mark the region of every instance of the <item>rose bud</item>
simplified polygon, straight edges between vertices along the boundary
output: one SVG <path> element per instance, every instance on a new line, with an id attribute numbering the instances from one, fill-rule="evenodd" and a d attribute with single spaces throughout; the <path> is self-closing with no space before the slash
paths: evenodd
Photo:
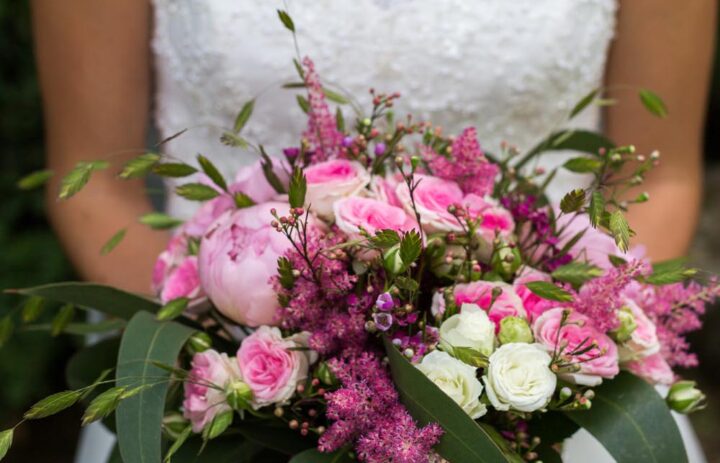
<path id="1" fill-rule="evenodd" d="M 696 387 L 695 381 L 686 380 L 682 380 L 673 384 L 670 389 L 667 396 L 666 401 L 669 407 L 673 410 L 680 413 L 688 414 L 706 407 L 706 395 Z"/>

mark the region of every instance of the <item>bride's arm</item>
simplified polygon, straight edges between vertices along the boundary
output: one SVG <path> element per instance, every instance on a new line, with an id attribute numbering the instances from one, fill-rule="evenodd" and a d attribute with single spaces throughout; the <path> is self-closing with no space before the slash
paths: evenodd
<path id="1" fill-rule="evenodd" d="M 650 173 L 645 184 L 634 192 L 648 191 L 650 202 L 630 208 L 629 220 L 638 235 L 633 242 L 646 244 L 651 258 L 661 260 L 685 254 L 694 234 L 700 209 L 702 184 L 702 140 L 714 41 L 716 10 L 716 0 L 696 0 L 684 2 L 673 0 L 625 0 L 620 2 L 617 37 L 611 51 L 607 79 L 608 87 L 630 85 L 651 89 L 663 98 L 669 108 L 669 116 L 662 120 L 648 114 L 631 91 L 614 89 L 610 95 L 620 98 L 620 104 L 608 110 L 607 130 L 610 137 L 621 144 L 634 143 L 640 152 L 647 154 L 655 148 L 661 151 L 661 165 Z"/>
<path id="2" fill-rule="evenodd" d="M 130 290 L 148 293 L 153 260 L 164 244 L 166 236 L 137 224 L 137 216 L 152 210 L 140 181 L 121 181 L 115 178 L 118 168 L 125 160 L 143 151 L 107 158 L 111 153 L 144 146 L 148 116 L 150 84 L 150 8 L 146 0 L 99 1 L 95 0 L 74 0 L 70 2 L 51 0 L 34 0 L 32 4 L 37 63 L 44 104 L 47 164 L 57 174 L 48 189 L 48 209 L 51 221 L 82 278 L 115 285 Z M 112 159 L 112 168 L 95 174 L 87 187 L 68 201 L 57 201 L 59 179 L 80 160 Z M 104 257 L 99 254 L 101 247 L 117 230 L 129 226 L 127 237 L 114 251 Z"/>

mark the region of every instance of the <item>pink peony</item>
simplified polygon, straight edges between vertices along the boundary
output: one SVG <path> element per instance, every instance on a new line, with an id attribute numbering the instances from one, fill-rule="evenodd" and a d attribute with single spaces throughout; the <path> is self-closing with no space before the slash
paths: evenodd
<path id="1" fill-rule="evenodd" d="M 583 315 L 565 308 L 554 308 L 545 312 L 536 319 L 533 325 L 533 330 L 536 342 L 545 346 L 548 351 L 559 353 L 562 347 L 562 354 L 569 362 L 577 366 L 579 370 L 574 373 L 568 373 L 561 376 L 577 384 L 592 386 L 600 385 L 602 378 L 612 378 L 619 373 L 617 346 L 607 335 L 595 328 L 590 319 Z M 559 327 L 565 310 L 571 311 L 562 329 Z M 573 355 L 573 351 L 585 351 L 578 354 Z M 593 342 L 595 347 L 587 350 Z"/>
<path id="2" fill-rule="evenodd" d="M 241 192 L 247 195 L 256 203 L 261 203 L 273 200 L 279 195 L 274 188 L 269 184 L 263 171 L 262 162 L 259 160 L 254 163 L 239 170 L 234 181 L 229 187 L 231 192 Z M 289 177 L 290 167 L 286 161 L 279 159 L 273 159 L 273 171 L 283 185 L 289 184 Z"/>
<path id="3" fill-rule="evenodd" d="M 397 196 L 396 192 L 398 185 L 404 181 L 401 174 L 397 172 L 397 174 L 384 177 L 378 176 L 373 176 L 370 185 L 370 189 L 374 197 L 379 200 L 394 206 L 400 207 L 404 207 Z"/>
<path id="4" fill-rule="evenodd" d="M 417 186 L 414 191 L 414 197 L 415 205 L 420 215 L 421 224 L 426 231 L 430 232 L 453 231 L 461 231 L 462 227 L 455 216 L 448 211 L 448 206 L 461 205 L 464 197 L 461 189 L 455 182 L 425 175 L 415 175 Z M 399 183 L 396 190 L 397 197 L 410 215 L 414 215 L 409 187 L 404 183 Z"/>
<path id="5" fill-rule="evenodd" d="M 227 317 L 241 324 L 256 326 L 273 323 L 278 307 L 277 296 L 269 282 L 271 276 L 276 275 L 277 259 L 292 246 L 289 240 L 271 226 L 273 207 L 281 215 L 288 215 L 289 207 L 286 203 L 271 202 L 225 213 L 212 224 L 201 242 L 199 257 L 199 271 L 202 287 L 219 311 Z"/>
<path id="6" fill-rule="evenodd" d="M 539 297 L 527 288 L 526 284 L 535 281 L 540 281 L 551 282 L 552 280 L 549 274 L 526 266 L 525 268 L 513 283 L 514 290 L 520 298 L 529 318 L 531 322 L 543 313 L 551 308 L 555 307 L 555 302 Z"/>
<path id="7" fill-rule="evenodd" d="M 360 197 L 349 197 L 338 200 L 334 205 L 334 213 L 337 226 L 344 232 L 350 235 L 357 235 L 360 231 L 360 227 L 372 235 L 378 230 L 389 229 L 401 232 L 416 228 L 416 223 L 404 210 L 375 199 Z"/>
<path id="8" fill-rule="evenodd" d="M 370 175 L 360 163 L 342 159 L 336 159 L 311 165 L 304 170 L 307 182 L 306 204 L 319 216 L 328 220 L 332 219 L 334 202 L 342 198 L 359 194 L 368 184 L 370 180 Z"/>
<path id="9" fill-rule="evenodd" d="M 198 433 L 219 413 L 230 410 L 229 406 L 226 402 L 225 389 L 230 382 L 241 379 L 241 373 L 235 360 L 229 358 L 225 353 L 221 354 L 214 350 L 208 350 L 194 355 L 192 362 L 192 366 L 188 379 L 184 384 L 184 399 L 183 406 L 185 418 L 191 421 L 193 432 Z"/>
<path id="10" fill-rule="evenodd" d="M 469 283 L 456 285 L 454 291 L 455 304 L 460 307 L 466 303 L 475 304 L 487 311 L 490 319 L 495 325 L 496 334 L 499 330 L 500 322 L 504 317 L 513 316 L 526 318 L 526 313 L 521 300 L 510 285 L 502 282 L 478 281 Z M 493 295 L 493 290 L 498 287 L 501 291 L 492 303 Z"/>
<path id="11" fill-rule="evenodd" d="M 650 356 L 634 361 L 632 361 L 624 365 L 625 369 L 653 384 L 660 384 L 671 385 L 675 380 L 675 376 L 670 366 L 659 352 Z"/>
<path id="12" fill-rule="evenodd" d="M 291 398 L 295 391 L 297 385 L 307 378 L 309 365 L 315 360 L 315 354 L 311 351 L 298 349 L 307 347 L 307 333 L 302 333 L 289 338 L 283 338 L 279 329 L 274 327 L 262 326 L 252 334 L 243 340 L 237 354 L 239 366 L 243 376 L 243 380 L 250 388 L 254 395 L 252 406 L 257 409 L 267 405 L 284 403 Z"/>

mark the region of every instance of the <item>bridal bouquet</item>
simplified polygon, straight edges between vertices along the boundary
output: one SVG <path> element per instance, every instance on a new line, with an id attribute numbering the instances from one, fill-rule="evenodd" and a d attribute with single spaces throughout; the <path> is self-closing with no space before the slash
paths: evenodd
<path id="1" fill-rule="evenodd" d="M 151 173 L 189 180 L 174 193 L 202 203 L 195 215 L 185 223 L 157 212 L 140 219 L 158 229 L 177 228 L 167 248 L 158 258 L 153 277 L 156 301 L 95 284 L 66 282 L 16 291 L 31 296 L 22 314 L 31 321 L 44 298 L 66 303 L 50 328 L 54 333 L 121 332 L 79 352 L 68 366 L 71 389 L 46 398 L 27 411 L 25 420 L 44 417 L 84 401 L 83 425 L 101 419 L 118 435 L 117 462 L 191 461 L 392 462 L 453 462 L 560 461 L 561 442 L 582 427 L 595 436 L 618 461 L 688 461 L 670 409 L 685 413 L 701 408 L 705 398 L 692 382 L 679 380 L 673 369 L 697 364 L 684 335 L 698 328 L 705 305 L 720 294 L 715 278 L 702 284 L 695 270 L 675 261 L 652 264 L 629 242 L 633 233 L 623 214 L 631 204 L 649 200 L 646 194 L 625 200 L 627 187 L 640 185 L 659 158 L 658 153 L 643 155 L 588 131 L 560 130 L 525 154 L 509 145 L 494 155 L 482 151 L 473 127 L 449 136 L 430 122 L 395 116 L 392 108 L 399 95 L 372 91 L 372 109 L 346 125 L 343 110 L 331 111 L 328 101 L 345 104 L 347 98 L 323 86 L 310 58 L 295 62 L 301 81 L 285 86 L 305 91 L 297 97 L 308 123 L 297 144 L 269 157 L 263 146 L 241 136 L 255 102 L 246 103 L 222 143 L 258 152 L 260 159 L 230 180 L 223 177 L 208 158 L 198 155 L 196 165 L 175 162 L 152 152 L 131 160 L 119 175 L 123 180 Z M 547 150 L 573 150 L 587 154 L 567 161 L 562 168 L 590 177 L 587 188 L 569 191 L 558 205 L 550 204 L 544 191 L 555 173 L 527 166 Z M 105 162 L 83 162 L 63 180 L 61 198 L 73 196 Z M 73 306 L 101 310 L 110 317 L 96 325 L 71 323 Z M 661 115 L 665 108 L 655 95 L 644 90 L 640 95 L 649 110 Z M 593 91 L 571 111 L 572 118 L 599 96 Z M 12 429 L 0 434 L 0 457 L 11 445 Z M 655 391 L 654 384 L 672 385 L 666 400 Z M 102 250 L 107 253 L 124 237 L 122 230 Z M 284 25 L 294 32 L 291 17 L 279 12 Z M 34 174 L 24 184 L 38 183 L 48 174 Z"/>

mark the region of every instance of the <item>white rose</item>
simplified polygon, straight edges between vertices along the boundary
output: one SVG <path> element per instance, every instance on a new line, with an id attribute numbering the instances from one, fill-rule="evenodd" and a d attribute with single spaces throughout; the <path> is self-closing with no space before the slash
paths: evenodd
<path id="1" fill-rule="evenodd" d="M 479 400 L 483 390 L 483 386 L 476 376 L 476 368 L 459 361 L 443 351 L 435 350 L 424 357 L 417 368 L 424 374 L 447 395 L 461 407 L 471 418 L 476 419 L 484 415 L 488 409 Z"/>
<path id="2" fill-rule="evenodd" d="M 660 344 L 657 335 L 656 327 L 639 306 L 633 300 L 627 299 L 624 302 L 624 306 L 629 308 L 633 315 L 636 327 L 633 331 L 629 340 L 619 346 L 619 356 L 621 362 L 636 360 L 655 354 L 660 351 Z"/>
<path id="3" fill-rule="evenodd" d="M 307 182 L 307 188 L 305 202 L 319 216 L 327 220 L 333 220 L 333 204 L 340 198 L 357 195 L 370 183 L 370 175 L 359 162 L 340 159 L 334 159 L 309 166 L 304 171 Z"/>
<path id="4" fill-rule="evenodd" d="M 555 390 L 557 380 L 556 376 L 550 369 L 551 358 L 544 348 L 538 344 L 516 343 L 511 343 L 500 346 L 490 357 L 487 375 L 483 377 L 489 400 L 496 409 L 505 411 L 511 409 L 526 412 L 531 412 L 542 408 L 547 405 Z"/>
<path id="5" fill-rule="evenodd" d="M 495 326 L 489 318 L 485 311 L 475 304 L 463 304 L 459 313 L 452 316 L 445 320 L 440 327 L 440 339 L 443 344 L 452 347 L 466 347 L 474 349 L 488 357 L 493 351 L 495 338 Z"/>

